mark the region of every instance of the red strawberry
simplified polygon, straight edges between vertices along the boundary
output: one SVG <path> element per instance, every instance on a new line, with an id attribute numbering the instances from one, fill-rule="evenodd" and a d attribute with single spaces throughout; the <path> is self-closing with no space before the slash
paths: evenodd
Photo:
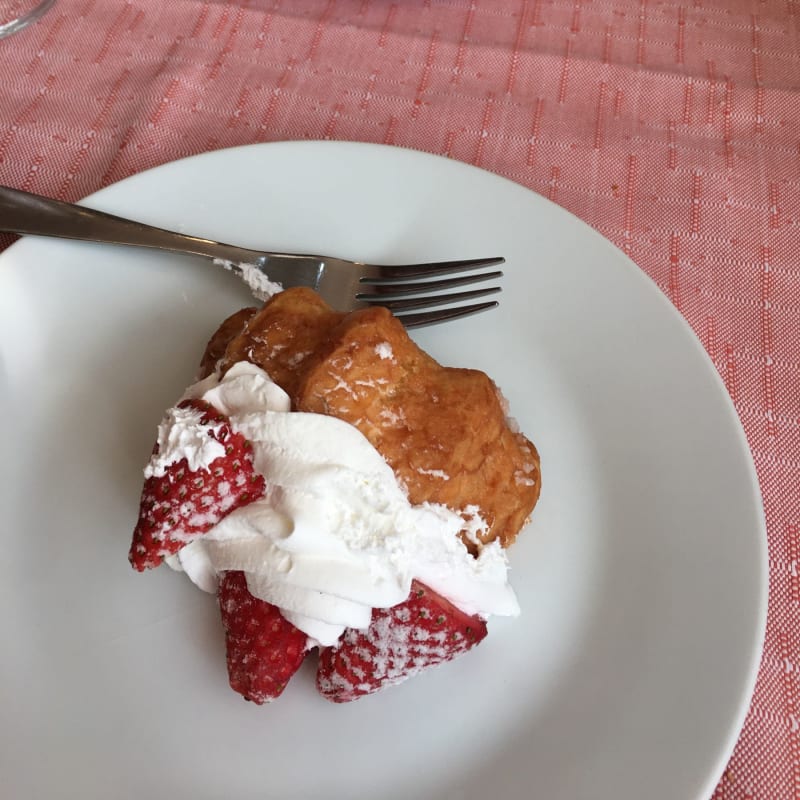
<path id="1" fill-rule="evenodd" d="M 226 633 L 227 664 L 230 686 L 247 700 L 260 704 L 271 701 L 280 695 L 291 678 L 303 662 L 306 652 L 307 637 L 283 617 L 277 607 L 251 595 L 247 587 L 244 573 L 239 571 L 225 572 L 220 580 L 218 597 L 223 623 Z"/>
<path id="2" fill-rule="evenodd" d="M 370 626 L 366 631 L 346 629 L 337 647 L 328 647 L 321 652 L 317 676 L 317 688 L 325 698 L 334 702 L 347 702 L 399 683 L 429 667 L 451 660 L 466 652 L 487 636 L 486 624 L 481 618 L 463 613 L 444 598 L 419 582 L 414 581 L 408 600 L 389 609 L 374 609 Z"/>
<path id="3" fill-rule="evenodd" d="M 225 446 L 225 454 L 212 461 L 207 470 L 191 471 L 185 458 L 169 466 L 163 476 L 151 476 L 145 480 L 140 503 L 140 510 L 129 554 L 131 565 L 139 571 L 158 566 L 166 556 L 176 552 L 189 542 L 207 531 L 233 510 L 263 495 L 265 488 L 264 477 L 254 472 L 251 444 L 240 434 L 232 430 L 228 418 L 203 401 L 190 400 L 180 403 L 181 408 L 192 407 L 203 413 L 201 424 L 209 427 L 208 434 Z"/>

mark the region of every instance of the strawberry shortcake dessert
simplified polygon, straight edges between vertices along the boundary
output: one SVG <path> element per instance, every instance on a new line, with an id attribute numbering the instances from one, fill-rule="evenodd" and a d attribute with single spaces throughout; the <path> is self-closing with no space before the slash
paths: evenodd
<path id="1" fill-rule="evenodd" d="M 165 415 L 148 465 L 129 560 L 140 572 L 166 563 L 206 591 L 216 593 L 226 640 L 230 687 L 258 705 L 276 699 L 307 657 L 317 658 L 317 691 L 332 702 L 352 702 L 469 651 L 487 636 L 487 619 L 494 615 L 516 616 L 520 609 L 508 579 L 507 550 L 534 509 L 541 487 L 539 456 L 533 444 L 517 429 L 495 384 L 481 371 L 443 367 L 411 341 L 400 321 L 384 308 L 368 308 L 345 314 L 332 310 L 313 290 L 298 288 L 277 293 L 259 309 L 242 309 L 224 322 L 208 342 L 197 380 Z"/>

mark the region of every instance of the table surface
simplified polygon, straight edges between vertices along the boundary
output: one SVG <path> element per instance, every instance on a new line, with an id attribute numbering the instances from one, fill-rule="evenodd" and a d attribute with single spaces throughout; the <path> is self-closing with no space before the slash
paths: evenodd
<path id="1" fill-rule="evenodd" d="M 586 221 L 623 250 L 651 277 L 689 322 L 724 380 L 747 434 L 762 489 L 770 547 L 770 605 L 765 648 L 752 707 L 729 765 L 712 797 L 716 800 L 800 797 L 800 696 L 796 666 L 800 661 L 800 225 L 800 3 L 795 0 L 481 0 L 330 0 L 239 2 L 184 0 L 59 0 L 44 19 L 0 44 L 0 183 L 72 201 L 141 170 L 196 153 L 240 144 L 295 139 L 337 139 L 388 143 L 445 155 L 503 175 L 548 197 Z M 13 241 L 0 233 L 0 249 Z"/>

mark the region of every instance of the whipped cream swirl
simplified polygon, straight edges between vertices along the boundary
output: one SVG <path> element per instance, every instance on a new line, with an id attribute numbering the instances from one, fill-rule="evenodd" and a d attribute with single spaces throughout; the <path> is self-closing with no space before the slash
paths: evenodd
<path id="1" fill-rule="evenodd" d="M 370 624 L 372 608 L 396 606 L 408 597 L 412 579 L 418 579 L 468 614 L 516 616 L 520 608 L 507 578 L 508 562 L 499 541 L 481 547 L 477 558 L 471 555 L 457 534 L 463 530 L 473 533 L 484 525 L 475 507 L 453 510 L 437 503 L 411 504 L 389 465 L 356 427 L 333 417 L 290 410 L 290 398 L 260 367 L 241 361 L 220 378 L 216 373 L 188 388 L 183 399 L 202 399 L 230 418 L 231 427 L 252 442 L 255 470 L 265 476 L 267 487 L 264 497 L 230 513 L 213 528 L 166 560 L 172 568 L 185 571 L 192 581 L 205 591 L 216 592 L 218 573 L 227 570 L 244 570 L 250 593 L 279 607 L 284 617 L 309 636 L 309 644 L 334 645 L 346 627 L 364 629 Z M 164 468 L 184 457 L 203 470 L 213 459 L 207 429 L 200 427 L 199 415 L 177 414 L 172 408 L 159 428 L 159 441 L 166 444 L 146 467 L 147 474 L 163 474 Z"/>

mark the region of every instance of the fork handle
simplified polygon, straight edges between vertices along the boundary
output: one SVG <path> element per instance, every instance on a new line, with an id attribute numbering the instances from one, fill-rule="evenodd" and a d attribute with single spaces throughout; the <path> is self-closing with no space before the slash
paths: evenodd
<path id="1" fill-rule="evenodd" d="M 52 199 L 0 185 L 0 232 L 46 236 L 159 249 L 233 261 L 254 263 L 263 254 L 251 250 L 158 228 L 89 208 Z"/>

